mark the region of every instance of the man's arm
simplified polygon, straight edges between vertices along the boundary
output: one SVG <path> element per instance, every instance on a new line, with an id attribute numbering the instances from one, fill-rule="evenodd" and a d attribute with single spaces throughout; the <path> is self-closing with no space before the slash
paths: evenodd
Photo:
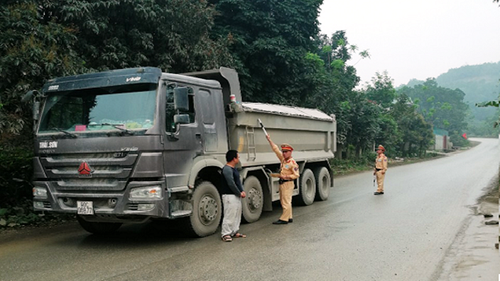
<path id="1" fill-rule="evenodd" d="M 387 172 L 388 166 L 388 161 L 387 157 L 384 157 L 383 162 L 382 160 L 383 169 L 382 173 L 385 174 L 386 170 Z"/>
<path id="2" fill-rule="evenodd" d="M 266 135 L 267 140 L 268 140 L 270 145 L 272 149 L 273 150 L 280 161 L 283 161 L 284 158 L 281 151 L 280 151 L 278 147 L 271 139 L 269 135 Z"/>
<path id="3" fill-rule="evenodd" d="M 300 174 L 299 173 L 299 167 L 297 163 L 296 164 L 295 160 L 292 160 L 293 170 L 292 168 L 293 174 L 289 177 L 291 177 L 291 180 L 295 180 L 295 179 L 299 178 Z"/>

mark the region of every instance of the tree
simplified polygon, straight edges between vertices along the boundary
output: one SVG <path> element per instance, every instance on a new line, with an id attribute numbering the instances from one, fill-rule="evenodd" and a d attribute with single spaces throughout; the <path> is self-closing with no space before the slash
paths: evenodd
<path id="1" fill-rule="evenodd" d="M 477 103 L 476 106 L 481 107 L 487 107 L 492 106 L 490 107 L 495 107 L 499 108 L 500 106 L 500 96 L 499 94 L 499 99 L 497 100 L 490 101 L 481 103 Z M 498 120 L 494 122 L 494 127 L 496 128 L 499 124 L 500 126 L 500 117 L 498 117 Z"/>
<path id="2" fill-rule="evenodd" d="M 142 1 L 128 0 L 84 0 L 80 1 L 68 0 L 60 1 L 46 0 L 40 2 L 45 22 L 55 21 L 74 28 L 78 33 L 78 45 L 74 48 L 85 60 L 89 67 L 100 70 L 144 66 L 155 66 L 170 72 L 185 72 L 215 68 L 223 64 L 231 66 L 232 60 L 227 48 L 227 40 L 223 38 L 210 39 L 209 34 L 214 24 L 215 9 L 205 1 L 187 0 L 146 0 Z"/>
<path id="3" fill-rule="evenodd" d="M 216 19 L 213 37 L 227 37 L 232 44 L 230 48 L 235 61 L 235 65 L 240 75 L 244 100 L 287 104 L 296 105 L 305 99 L 304 95 L 310 93 L 311 83 L 310 78 L 316 73 L 316 69 L 311 68 L 311 61 L 306 58 L 308 53 L 313 50 L 314 46 L 312 40 L 319 32 L 317 17 L 322 0 L 257 0 L 253 1 L 235 0 L 210 0 L 220 14 Z M 312 70 L 304 73 L 304 69 Z"/>
<path id="4" fill-rule="evenodd" d="M 400 94 L 396 99 L 396 103 L 394 104 L 390 113 L 396 121 L 398 125 L 398 131 L 401 132 L 401 141 L 398 146 L 398 149 L 402 156 L 410 156 L 414 154 L 421 156 L 431 144 L 433 140 L 433 133 L 431 124 L 425 121 L 422 115 L 417 112 L 417 107 L 406 94 Z"/>
<path id="5" fill-rule="evenodd" d="M 381 108 L 380 112 L 381 112 L 378 122 L 379 129 L 375 137 L 375 144 L 383 144 L 390 151 L 397 153 L 397 145 L 402 141 L 402 133 L 399 131 L 397 123 L 394 118 L 390 113 L 394 101 L 396 96 L 396 91 L 393 85 L 393 79 L 388 76 L 387 71 L 381 74 L 376 72 L 376 76 L 371 79 L 371 83 L 366 83 L 363 91 L 365 92 L 367 99 Z"/>
<path id="6" fill-rule="evenodd" d="M 426 121 L 436 128 L 447 130 L 453 142 L 459 144 L 462 140 L 461 136 L 467 127 L 466 118 L 468 110 L 468 106 L 463 101 L 465 94 L 459 89 L 454 90 L 438 86 L 435 79 L 430 78 L 423 84 L 417 85 L 413 87 L 404 87 L 398 91 L 404 93 L 413 99 L 416 104 L 418 104 L 417 111 L 422 114 Z"/>
<path id="7" fill-rule="evenodd" d="M 21 102 L 21 98 L 28 90 L 40 88 L 46 79 L 50 77 L 73 74 L 84 70 L 83 61 L 73 49 L 77 43 L 76 30 L 52 21 L 40 22 L 40 6 L 34 1 L 10 1 L 0 7 L 0 56 L 0 94 L 0 141 L 2 148 L 11 144 L 31 146 L 31 110 L 27 105 Z"/>
<path id="8" fill-rule="evenodd" d="M 363 149 L 371 147 L 372 144 L 380 129 L 380 118 L 381 108 L 369 101 L 367 99 L 363 92 L 354 92 L 349 96 L 349 100 L 343 103 L 343 112 L 348 118 L 349 128 L 347 134 L 347 143 L 352 145 L 355 147 L 356 157 L 360 156 Z"/>
<path id="9" fill-rule="evenodd" d="M 393 85 L 393 79 L 389 77 L 386 71 L 381 74 L 377 72 L 375 77 L 371 79 L 372 84 L 367 84 L 365 91 L 368 99 L 372 100 L 376 102 L 385 108 L 389 108 L 392 104 L 396 96 L 396 91 Z"/>
<path id="10" fill-rule="evenodd" d="M 388 152 L 392 152 L 394 156 L 395 155 L 400 155 L 400 151 L 398 149 L 398 145 L 402 142 L 403 134 L 399 128 L 397 122 L 394 118 L 389 112 L 385 111 L 379 116 L 378 125 L 379 129 L 375 137 L 374 142 L 375 145 L 381 144 L 385 147 Z"/>
<path id="11" fill-rule="evenodd" d="M 348 134 L 353 131 L 351 129 L 352 123 L 349 117 L 353 108 L 348 101 L 360 94 L 353 91 L 361 79 L 356 75 L 356 69 L 349 62 L 353 53 L 357 52 L 357 46 L 349 44 L 345 31 L 336 31 L 330 38 L 326 35 L 322 35 L 315 39 L 317 57 L 322 58 L 326 78 L 323 82 L 322 90 L 317 92 L 315 98 L 317 102 L 314 106 L 328 113 L 335 113 L 337 121 L 337 130 L 338 156 L 341 157 L 341 152 L 348 147 Z M 368 53 L 365 50 L 364 57 L 368 57 Z"/>

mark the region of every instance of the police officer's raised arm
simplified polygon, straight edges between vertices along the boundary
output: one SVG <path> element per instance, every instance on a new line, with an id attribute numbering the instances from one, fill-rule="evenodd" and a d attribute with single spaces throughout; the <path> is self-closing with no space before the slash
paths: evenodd
<path id="1" fill-rule="evenodd" d="M 282 153 L 278 147 L 271 139 L 268 133 L 266 136 L 266 137 L 269 142 L 272 149 L 275 153 L 281 162 L 284 158 Z"/>

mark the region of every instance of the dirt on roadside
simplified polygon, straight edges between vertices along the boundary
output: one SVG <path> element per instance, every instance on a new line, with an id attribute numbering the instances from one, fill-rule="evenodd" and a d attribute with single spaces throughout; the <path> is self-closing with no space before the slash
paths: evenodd
<path id="1" fill-rule="evenodd" d="M 498 177 L 492 184 L 485 189 L 485 194 L 479 198 L 476 206 L 471 206 L 472 214 L 467 220 L 463 233 L 459 233 L 458 239 L 450 249 L 446 258 L 447 264 L 438 280 L 458 281 L 481 280 L 496 280 L 496 276 L 500 276 L 500 270 L 498 267 L 500 260 L 498 245 L 500 238 L 498 224 L 488 224 L 494 222 L 498 223 L 499 219 L 499 182 Z"/>

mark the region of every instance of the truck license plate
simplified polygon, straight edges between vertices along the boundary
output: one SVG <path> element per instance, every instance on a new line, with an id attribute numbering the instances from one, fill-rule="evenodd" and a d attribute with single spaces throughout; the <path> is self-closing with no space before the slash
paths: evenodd
<path id="1" fill-rule="evenodd" d="M 93 203 L 92 201 L 77 201 L 77 214 L 84 215 L 92 215 L 94 214 Z"/>

